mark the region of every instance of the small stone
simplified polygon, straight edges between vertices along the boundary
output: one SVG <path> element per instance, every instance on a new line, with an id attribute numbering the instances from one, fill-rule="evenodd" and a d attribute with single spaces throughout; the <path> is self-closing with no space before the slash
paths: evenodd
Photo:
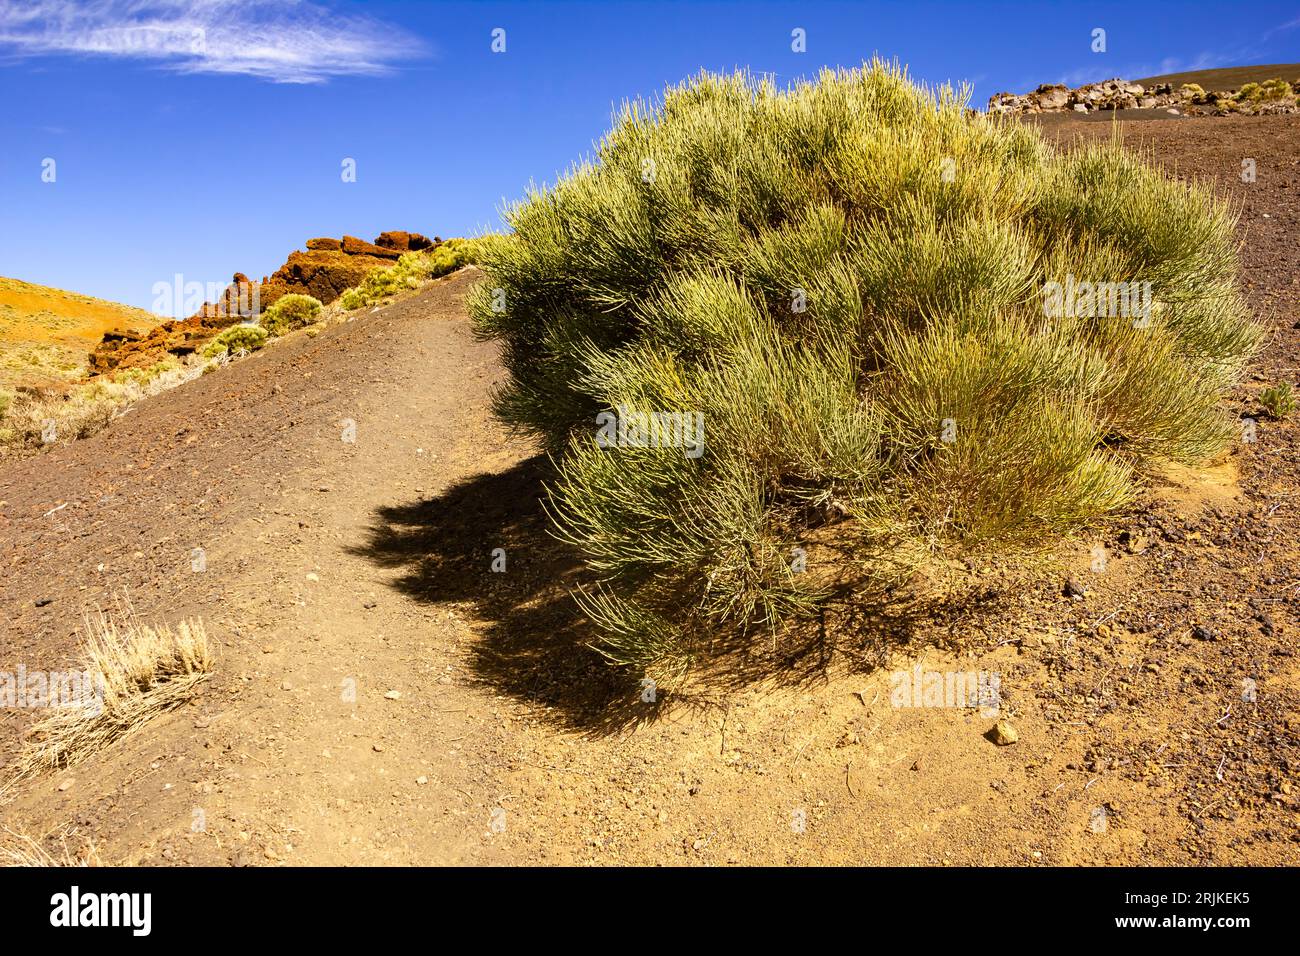
<path id="1" fill-rule="evenodd" d="M 320 578 L 317 574 L 313 572 L 308 572 L 305 577 L 308 582 L 319 582 Z"/>
<path id="2" fill-rule="evenodd" d="M 368 600 L 363 603 L 363 608 L 368 610 L 376 607 L 378 603 L 373 600 Z"/>
<path id="3" fill-rule="evenodd" d="M 402 696 L 400 692 L 396 690 L 391 690 L 384 695 L 385 699 L 394 700 L 399 700 Z"/>
<path id="4" fill-rule="evenodd" d="M 384 752 L 384 746 L 379 743 L 375 743 L 372 748 L 374 752 Z"/>
<path id="5" fill-rule="evenodd" d="M 988 736 L 997 746 L 1005 746 L 1013 744 L 1018 741 L 1019 737 L 1018 731 L 1007 721 L 998 721 L 989 732 Z"/>
<path id="6" fill-rule="evenodd" d="M 64 792 L 71 788 L 75 784 L 75 779 L 69 778 L 63 781 L 58 785 L 57 790 L 60 792 Z"/>
<path id="7" fill-rule="evenodd" d="M 1217 633 L 1203 626 L 1198 625 L 1193 630 L 1192 635 L 1194 639 L 1202 641 L 1209 641 L 1217 639 Z"/>
<path id="8" fill-rule="evenodd" d="M 289 691 L 293 689 L 293 687 L 290 681 L 287 680 L 282 682 L 281 687 L 282 691 Z"/>
<path id="9" fill-rule="evenodd" d="M 1085 589 L 1072 578 L 1067 578 L 1063 588 L 1063 595 L 1073 600 L 1082 600 L 1085 595 Z"/>
<path id="10" fill-rule="evenodd" d="M 53 602 L 54 598 L 40 598 L 35 601 L 35 607 L 43 607 L 47 606 Z"/>
<path id="11" fill-rule="evenodd" d="M 422 775 L 418 777 L 417 776 L 416 781 L 417 785 L 421 785 L 422 786 L 427 784 L 428 780 L 427 776 Z"/>
<path id="12" fill-rule="evenodd" d="M 274 652 L 274 646 L 267 644 L 269 645 L 263 645 L 261 649 L 262 653 L 266 654 L 270 654 Z"/>

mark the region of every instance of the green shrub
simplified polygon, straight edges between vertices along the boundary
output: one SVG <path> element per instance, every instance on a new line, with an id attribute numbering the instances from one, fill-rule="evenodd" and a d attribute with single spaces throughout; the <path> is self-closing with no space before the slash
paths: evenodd
<path id="1" fill-rule="evenodd" d="M 206 345 L 202 352 L 205 357 L 212 358 L 226 352 L 232 354 L 241 351 L 251 352 L 263 347 L 270 337 L 270 333 L 264 328 L 258 326 L 238 324 L 224 330 Z"/>
<path id="2" fill-rule="evenodd" d="M 426 254 L 428 278 L 437 278 L 469 264 L 477 262 L 479 247 L 483 240 L 477 239 L 450 238 Z"/>
<path id="3" fill-rule="evenodd" d="M 322 308 L 322 303 L 316 298 L 301 294 L 292 293 L 281 297 L 260 314 L 260 325 L 272 336 L 279 336 L 293 330 L 305 327 L 315 322 Z"/>
<path id="4" fill-rule="evenodd" d="M 1260 404 L 1271 418 L 1278 419 L 1288 418 L 1294 411 L 1296 405 L 1292 387 L 1289 382 L 1282 382 L 1277 385 L 1262 390 L 1259 395 Z"/>
<path id="5" fill-rule="evenodd" d="M 1267 101 L 1289 98 L 1292 93 L 1291 85 L 1281 78 L 1274 78 L 1261 84 L 1252 82 L 1243 85 L 1237 93 L 1237 101 L 1244 101 L 1256 104 Z"/>
<path id="6" fill-rule="evenodd" d="M 1293 92 L 1290 83 L 1279 77 L 1267 81 L 1261 85 L 1261 95 L 1263 99 L 1270 100 L 1275 100 L 1289 97 Z"/>
<path id="7" fill-rule="evenodd" d="M 860 600 L 903 577 L 935 549 L 1008 547 L 1042 540 L 1123 506 L 1148 461 L 1196 461 L 1221 448 L 1233 432 L 1218 403 L 1261 335 L 1238 296 L 1232 213 L 1210 190 L 1179 184 L 1113 142 L 1057 154 L 1033 127 L 966 113 L 966 94 L 918 89 L 895 67 L 876 62 L 861 70 L 830 72 L 784 91 L 745 76 L 701 76 L 667 93 L 661 105 L 628 104 L 591 161 L 507 209 L 512 232 L 477 249 L 486 277 L 469 295 L 478 335 L 501 341 L 510 379 L 494 400 L 502 420 L 540 439 L 559 469 L 547 502 L 562 534 L 580 549 L 597 580 L 579 596 L 614 660 L 644 666 L 677 666 L 714 633 L 778 629 L 819 612 L 849 577 Z M 638 415 L 659 412 L 663 426 L 706 425 L 704 454 L 680 447 L 608 447 L 612 417 L 639 426 Z M 1083 281 L 1150 290 L 1146 306 L 1095 316 L 1072 294 L 1074 308 L 1048 313 L 1052 296 Z"/>

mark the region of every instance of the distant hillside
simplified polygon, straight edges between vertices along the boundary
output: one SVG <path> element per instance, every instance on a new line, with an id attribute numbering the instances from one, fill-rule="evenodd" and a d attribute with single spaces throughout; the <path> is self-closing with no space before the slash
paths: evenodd
<path id="1" fill-rule="evenodd" d="M 116 328 L 142 334 L 160 323 L 161 318 L 145 310 L 58 289 L 0 277 L 0 388 L 10 390 L 19 385 L 47 385 L 81 377 L 89 354 L 100 342 L 105 332 Z"/>
<path id="2" fill-rule="evenodd" d="M 1247 83 L 1262 83 L 1274 78 L 1282 78 L 1293 83 L 1300 79 L 1300 64 L 1276 64 L 1272 65 L 1256 65 L 1174 73 L 1144 78 L 1137 78 L 1133 81 L 1147 87 L 1163 84 L 1171 84 L 1175 89 L 1184 84 L 1196 84 L 1206 91 L 1224 92 L 1238 89 Z"/>

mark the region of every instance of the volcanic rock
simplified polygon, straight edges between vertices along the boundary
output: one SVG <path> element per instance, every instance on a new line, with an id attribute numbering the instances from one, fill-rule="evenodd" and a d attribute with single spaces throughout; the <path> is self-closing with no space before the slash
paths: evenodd
<path id="1" fill-rule="evenodd" d="M 307 240 L 306 251 L 293 251 L 282 267 L 259 283 L 238 272 L 217 302 L 205 303 L 192 317 L 164 322 L 143 336 L 121 330 L 108 331 L 89 358 L 90 376 L 131 368 L 150 367 L 170 357 L 190 355 L 230 325 L 255 317 L 284 295 L 295 293 L 309 295 L 328 305 L 347 289 L 359 285 L 374 268 L 391 268 L 404 252 L 435 248 L 441 241 L 436 237 L 432 240 L 418 233 L 391 231 L 381 233 L 374 244 L 349 235 L 339 239 L 320 237 Z"/>

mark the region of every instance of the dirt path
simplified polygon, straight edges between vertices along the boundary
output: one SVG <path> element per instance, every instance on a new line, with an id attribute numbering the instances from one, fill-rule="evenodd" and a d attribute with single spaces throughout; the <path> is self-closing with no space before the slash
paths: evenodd
<path id="1" fill-rule="evenodd" d="M 752 648 L 727 682 L 713 678 L 648 704 L 638 678 L 605 667 L 565 591 L 578 572 L 574 556 L 548 535 L 537 499 L 544 466 L 489 418 L 486 395 L 500 374 L 493 347 L 472 340 L 461 305 L 472 271 L 310 339 L 291 340 L 144 404 L 97 437 L 0 470 L 2 670 L 64 664 L 83 611 L 108 606 L 123 588 L 146 620 L 201 616 L 220 645 L 219 669 L 200 699 L 83 766 L 21 786 L 0 809 L 5 826 L 96 842 L 105 861 L 125 863 L 802 863 L 861 864 L 1282 863 L 1300 860 L 1300 671 L 1294 655 L 1297 461 L 1291 424 L 1261 423 L 1258 444 L 1242 447 L 1203 476 L 1172 481 L 1092 539 L 1063 544 L 1049 570 L 1028 574 L 1005 562 L 971 563 L 967 601 L 823 648 Z M 1233 127 L 1235 140 L 1179 141 L 1175 123 L 1160 124 L 1162 158 L 1231 177 L 1243 142 L 1259 160 L 1261 188 L 1246 196 L 1251 301 L 1274 322 L 1279 336 L 1234 404 L 1246 413 L 1255 390 L 1291 368 L 1297 341 L 1295 159 L 1300 123 Z M 891 706 L 892 673 L 919 665 L 927 671 L 996 673 L 1020 743 L 998 748 L 984 736 L 994 721 L 974 709 Z M 0 755 L 12 752 L 28 714 L 0 710 Z M 1086 582 L 1087 596 L 1072 602 L 1060 589 L 1067 573 Z M 1097 542 L 1113 556 L 1104 575 L 1088 571 Z M 1258 700 L 1243 700 L 1243 678 L 1258 685 Z M 207 570 L 192 571 L 193 548 L 202 548 Z M 504 549 L 505 571 L 491 571 L 494 548 Z"/>
<path id="2" fill-rule="evenodd" d="M 361 547 L 380 508 L 414 503 L 471 471 L 505 463 L 511 446 L 485 424 L 486 391 L 496 371 L 492 348 L 471 341 L 458 302 L 470 276 L 463 274 L 379 314 L 273 349 L 142 405 L 100 436 L 14 467 L 3 478 L 7 576 L 4 597 L 11 620 L 4 658 L 49 667 L 69 651 L 80 616 L 126 593 L 142 618 L 172 621 L 185 614 L 203 617 L 220 646 L 219 674 L 199 702 L 90 765 L 37 785 L 11 811 L 18 820 L 30 806 L 36 831 L 68 822 L 94 832 L 108 859 L 210 862 L 432 862 L 469 860 L 484 852 L 462 820 L 471 804 L 490 802 L 496 782 L 484 759 L 493 745 L 484 738 L 490 705 L 463 706 L 454 689 L 464 622 L 393 591 L 388 574 Z M 12 750 L 22 715 L 7 712 L 5 745 Z M 195 548 L 202 549 L 203 572 L 194 571 Z"/>

